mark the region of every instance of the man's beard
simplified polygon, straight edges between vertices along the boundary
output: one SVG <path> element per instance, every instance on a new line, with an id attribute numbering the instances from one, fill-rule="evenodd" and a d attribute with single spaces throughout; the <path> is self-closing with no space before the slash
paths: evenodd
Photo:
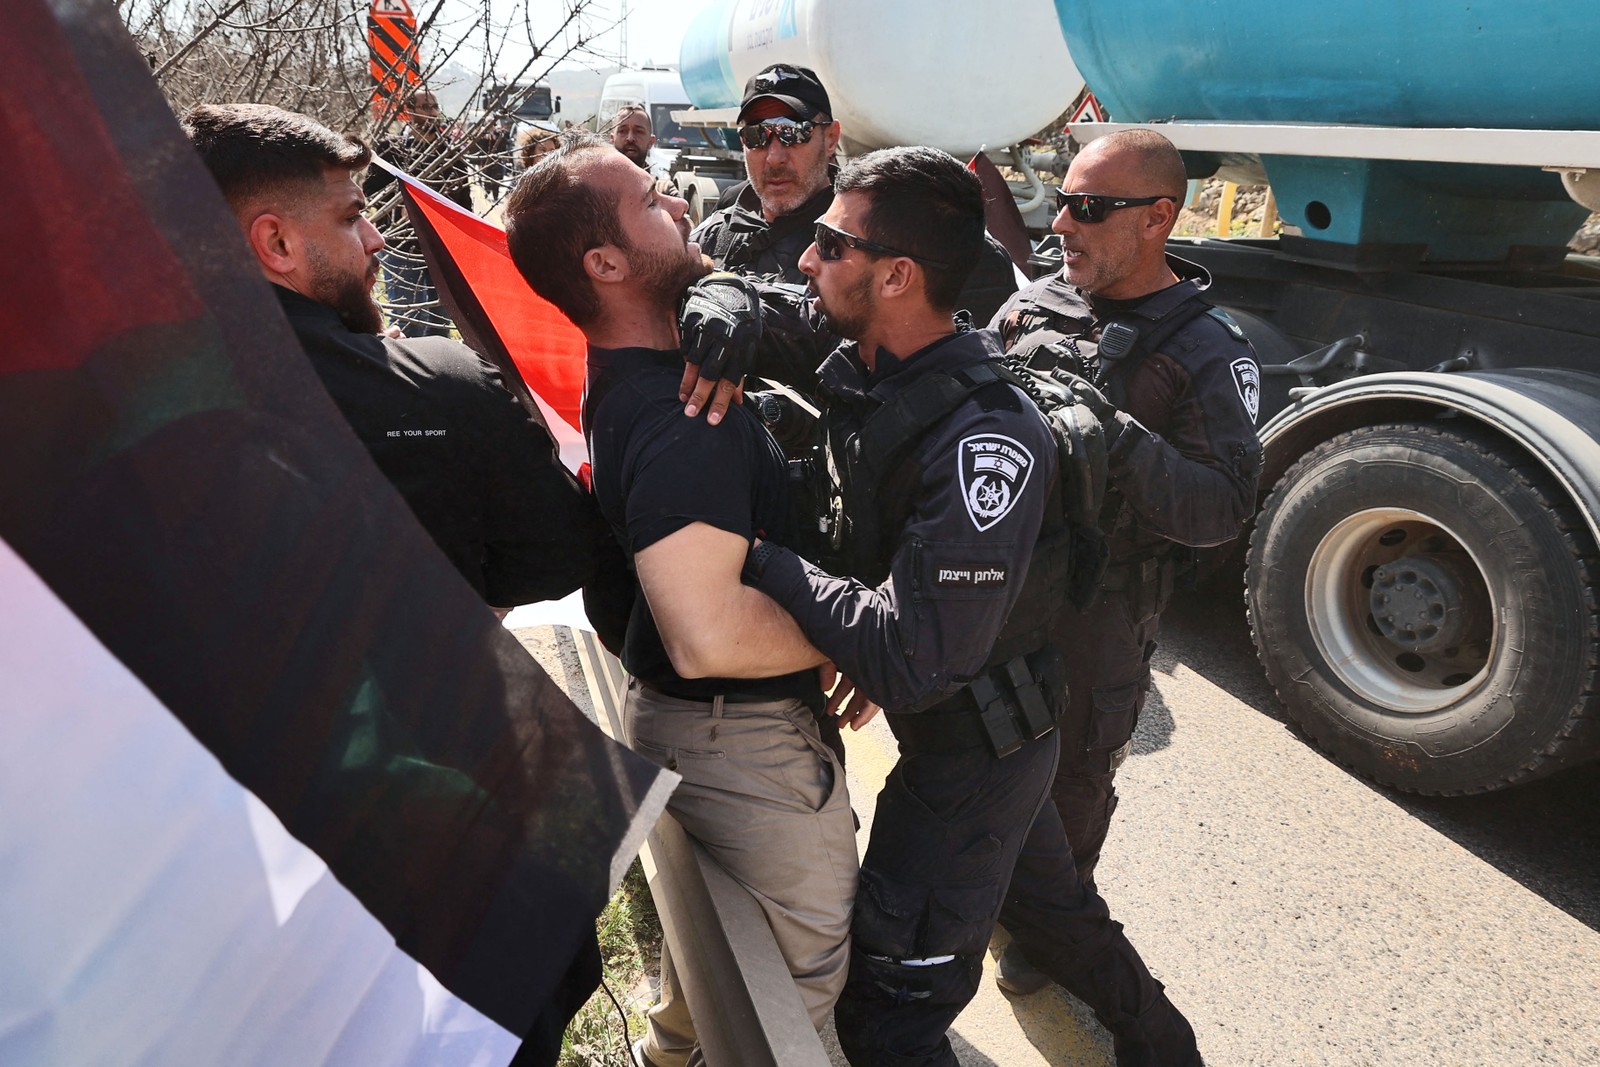
<path id="1" fill-rule="evenodd" d="M 311 256 L 311 292 L 306 295 L 335 310 L 346 327 L 355 333 L 378 334 L 385 328 L 382 311 L 372 297 L 371 290 L 376 276 L 370 269 L 365 276 L 357 276 L 335 270 L 320 254 L 313 252 Z"/>
<path id="2" fill-rule="evenodd" d="M 640 280 L 643 291 L 657 303 L 664 306 L 673 306 L 688 286 L 708 272 L 704 260 L 699 256 L 690 256 L 686 247 L 679 253 L 646 252 L 632 247 L 624 249 Z"/>
<path id="3" fill-rule="evenodd" d="M 824 160 L 820 172 L 806 176 L 786 166 L 775 173 L 770 167 L 763 175 L 763 184 L 772 177 L 783 177 L 791 180 L 791 186 L 780 195 L 769 194 L 758 185 L 756 190 L 763 207 L 773 218 L 792 213 L 798 209 L 829 184 L 826 160 Z"/>
<path id="4" fill-rule="evenodd" d="M 646 160 L 649 151 L 641 145 L 629 143 L 619 147 L 618 151 L 641 168 L 647 168 Z"/>
<path id="5" fill-rule="evenodd" d="M 862 277 L 828 306 L 815 289 L 815 282 L 810 285 L 817 298 L 817 308 L 822 316 L 822 325 L 829 332 L 849 340 L 859 340 L 865 333 L 875 307 L 875 299 L 872 292 L 873 280 L 870 274 Z"/>

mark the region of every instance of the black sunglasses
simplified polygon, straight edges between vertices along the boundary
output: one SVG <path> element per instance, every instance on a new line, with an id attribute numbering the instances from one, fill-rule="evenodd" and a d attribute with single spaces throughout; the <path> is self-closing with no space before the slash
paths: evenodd
<path id="1" fill-rule="evenodd" d="M 820 124 L 808 120 L 800 121 L 784 118 L 766 120 L 739 128 L 739 139 L 746 148 L 757 149 L 766 147 L 774 136 L 787 148 L 810 142 L 813 130 Z"/>
<path id="2" fill-rule="evenodd" d="M 842 259 L 845 246 L 883 256 L 908 258 L 936 267 L 945 267 L 942 262 L 891 248 L 845 232 L 818 220 L 815 225 L 815 242 L 820 258 L 828 263 Z"/>
<path id="3" fill-rule="evenodd" d="M 1163 200 L 1177 200 L 1174 196 L 1136 197 L 1120 197 L 1088 193 L 1070 193 L 1058 188 L 1056 192 L 1058 211 L 1065 209 L 1073 220 L 1082 223 L 1098 223 L 1104 221 L 1109 212 L 1128 207 L 1148 205 Z"/>

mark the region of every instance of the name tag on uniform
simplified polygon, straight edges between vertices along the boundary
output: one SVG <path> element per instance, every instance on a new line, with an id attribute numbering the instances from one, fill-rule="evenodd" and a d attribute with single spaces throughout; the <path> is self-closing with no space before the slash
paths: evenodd
<path id="1" fill-rule="evenodd" d="M 934 564 L 934 580 L 936 585 L 943 588 L 992 588 L 1006 585 L 1007 571 L 1004 566 L 979 566 Z"/>

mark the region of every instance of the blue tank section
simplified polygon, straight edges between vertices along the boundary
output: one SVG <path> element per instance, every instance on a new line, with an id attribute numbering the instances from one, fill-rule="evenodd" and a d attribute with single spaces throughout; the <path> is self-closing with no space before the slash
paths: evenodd
<path id="1" fill-rule="evenodd" d="M 1591 8 L 1564 0 L 1108 0 L 1054 0 L 1071 55 L 1100 100 L 1119 118 L 1144 121 L 1166 118 L 1371 124 L 1375 125 L 1600 130 L 1600 19 Z"/>
<path id="2" fill-rule="evenodd" d="M 731 24 L 737 0 L 714 0 L 696 15 L 685 33 L 680 46 L 680 78 L 691 102 L 698 108 L 720 108 L 738 106 L 742 96 L 742 87 L 736 82 L 731 67 Z"/>
<path id="3" fill-rule="evenodd" d="M 1054 0 L 1072 59 L 1113 119 L 1316 123 L 1427 127 L 1600 130 L 1600 18 L 1577 14 L 1566 0 L 1522 0 L 1518 3 L 1448 0 Z M 1420 245 L 1430 260 L 1499 260 L 1522 248 L 1563 246 L 1587 214 L 1565 195 L 1557 175 L 1524 168 L 1265 155 L 1261 157 L 1285 220 L 1313 238 L 1344 244 Z"/>

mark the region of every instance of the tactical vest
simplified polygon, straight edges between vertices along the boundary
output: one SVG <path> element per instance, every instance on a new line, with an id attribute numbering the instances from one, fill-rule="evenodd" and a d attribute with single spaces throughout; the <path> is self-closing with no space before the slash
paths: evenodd
<path id="1" fill-rule="evenodd" d="M 1191 278 L 1181 281 L 1194 290 L 1157 320 L 1127 312 L 1099 321 L 1100 336 L 1097 342 L 1089 337 L 1095 326 L 1084 319 L 1094 313 L 1085 300 L 1058 279 L 1038 290 L 1022 294 L 999 331 L 1007 348 L 1007 362 L 1024 364 L 1038 374 L 1061 370 L 1084 378 L 1103 391 L 1113 405 L 1126 410 L 1129 384 L 1141 363 L 1192 320 L 1208 313 L 1237 337 L 1243 334 L 1227 313 L 1209 303 Z M 1106 491 L 1102 513 L 1096 516 L 1096 526 L 1109 536 L 1135 520 L 1120 491 L 1113 485 Z M 1159 555 L 1164 559 L 1176 552 L 1192 563 L 1192 552 L 1171 546 Z"/>
<path id="2" fill-rule="evenodd" d="M 1041 649 L 1066 602 L 1082 608 L 1091 600 L 1107 563 L 1104 537 L 1095 525 L 1106 483 L 1105 448 L 1098 421 L 1063 388 L 1030 371 L 989 361 L 956 370 L 926 375 L 863 418 L 846 400 L 826 390 L 822 427 L 828 490 L 822 567 L 874 586 L 883 583 L 889 573 L 899 534 L 910 517 L 924 469 L 911 454 L 926 432 L 971 399 L 989 410 L 1016 402 L 1007 386 L 1017 386 L 1044 412 L 1058 446 L 1058 475 L 1051 486 L 1041 529 L 1033 550 L 1025 582 L 987 662 L 986 669 Z"/>
<path id="3" fill-rule="evenodd" d="M 1222 312 L 1205 299 L 1198 288 L 1156 320 L 1130 313 L 1114 315 L 1085 329 L 1083 315 L 1092 311 L 1072 290 L 1051 283 L 1034 292 L 1023 294 L 1000 331 L 1008 352 L 1036 370 L 1049 371 L 1059 366 L 1087 380 L 1104 391 L 1115 407 L 1126 407 L 1127 384 L 1142 361 L 1157 350 L 1180 329 L 1201 314 L 1212 314 L 1235 334 L 1239 328 Z M 1097 342 L 1086 337 L 1097 324 L 1101 335 Z"/>

